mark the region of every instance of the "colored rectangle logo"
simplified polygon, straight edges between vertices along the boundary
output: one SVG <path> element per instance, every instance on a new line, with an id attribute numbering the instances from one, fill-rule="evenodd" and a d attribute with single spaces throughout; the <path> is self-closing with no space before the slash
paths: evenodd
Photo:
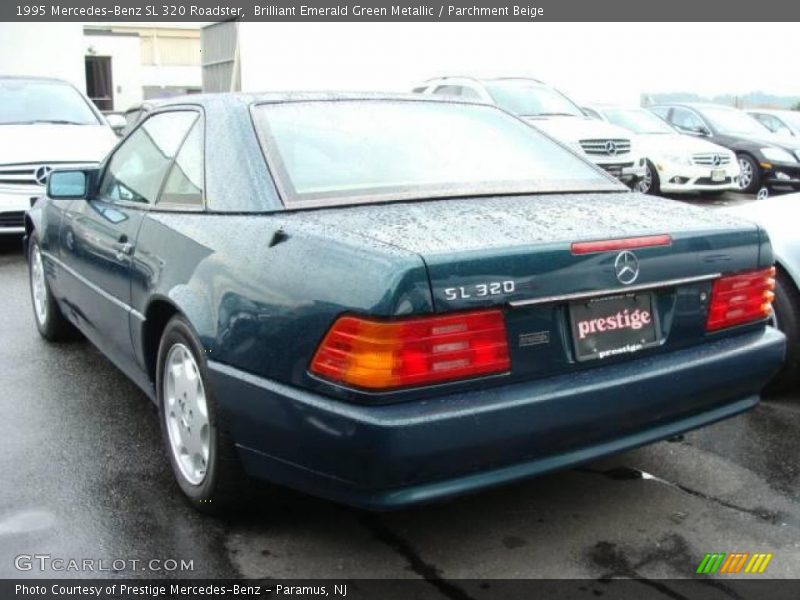
<path id="1" fill-rule="evenodd" d="M 753 553 L 743 552 L 723 553 L 706 553 L 696 570 L 696 574 L 738 574 L 742 573 L 749 574 L 763 574 L 773 557 L 773 553 Z"/>

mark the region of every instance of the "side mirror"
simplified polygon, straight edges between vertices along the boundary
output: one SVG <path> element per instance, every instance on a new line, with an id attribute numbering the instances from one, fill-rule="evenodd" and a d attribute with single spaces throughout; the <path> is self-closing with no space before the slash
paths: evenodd
<path id="1" fill-rule="evenodd" d="M 708 137 L 712 134 L 709 130 L 702 126 L 690 127 L 682 127 L 678 126 L 677 128 L 683 133 L 697 137 Z"/>
<path id="2" fill-rule="evenodd" d="M 94 170 L 54 170 L 50 174 L 47 181 L 47 196 L 53 199 L 87 199 Z"/>
<path id="3" fill-rule="evenodd" d="M 123 132 L 127 126 L 127 122 L 125 118 L 121 115 L 114 113 L 106 115 L 106 119 L 109 125 L 116 134 L 121 137 Z"/>

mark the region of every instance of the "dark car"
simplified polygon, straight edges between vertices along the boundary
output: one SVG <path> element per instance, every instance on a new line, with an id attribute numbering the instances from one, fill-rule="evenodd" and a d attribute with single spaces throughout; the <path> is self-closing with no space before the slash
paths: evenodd
<path id="1" fill-rule="evenodd" d="M 774 134 L 795 139 L 792 141 L 796 141 L 800 136 L 800 111 L 796 110 L 764 109 L 752 109 L 746 111 Z"/>
<path id="2" fill-rule="evenodd" d="M 434 500 L 523 478 L 665 438 L 746 411 L 757 404 L 762 385 L 778 370 L 784 355 L 784 336 L 767 325 L 774 282 L 770 243 L 758 226 L 693 207 L 632 193 L 599 168 L 497 107 L 413 96 L 221 95 L 169 101 L 155 109 L 123 140 L 99 169 L 53 171 L 48 196 L 33 207 L 25 222 L 35 323 L 46 340 L 60 339 L 77 327 L 158 405 L 168 456 L 182 491 L 200 510 L 221 510 L 240 496 L 245 474 L 364 508 L 390 508 Z"/>
<path id="3" fill-rule="evenodd" d="M 683 133 L 702 137 L 733 150 L 737 155 L 741 171 L 739 182 L 740 190 L 749 193 L 757 192 L 761 187 L 782 186 L 800 190 L 800 143 L 784 137 L 776 136 L 750 115 L 733 107 L 707 103 L 676 103 L 647 106 L 650 110 L 665 119 Z"/>

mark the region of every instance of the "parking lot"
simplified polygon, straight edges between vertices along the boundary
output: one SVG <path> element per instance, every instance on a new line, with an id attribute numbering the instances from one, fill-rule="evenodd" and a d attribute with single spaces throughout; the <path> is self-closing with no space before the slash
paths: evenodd
<path id="1" fill-rule="evenodd" d="M 480 590 L 436 584 L 437 580 L 453 578 L 690 578 L 706 552 L 773 552 L 766 576 L 795 577 L 800 565 L 800 465 L 796 454 L 800 421 L 800 394 L 769 400 L 748 414 L 672 440 L 527 482 L 436 505 L 392 513 L 372 514 L 288 492 L 261 488 L 252 512 L 223 518 L 202 517 L 183 503 L 163 451 L 155 410 L 141 392 L 86 341 L 51 346 L 37 336 L 31 313 L 25 262 L 16 240 L 4 240 L 0 249 L 0 445 L 0 577 L 44 576 L 15 570 L 14 556 L 38 553 L 67 558 L 186 559 L 193 561 L 190 572 L 122 571 L 131 577 L 376 577 L 427 578 L 442 596 L 456 598 L 480 597 Z M 726 195 L 714 203 L 751 201 L 740 195 Z M 709 586 L 709 599 L 721 588 Z"/>

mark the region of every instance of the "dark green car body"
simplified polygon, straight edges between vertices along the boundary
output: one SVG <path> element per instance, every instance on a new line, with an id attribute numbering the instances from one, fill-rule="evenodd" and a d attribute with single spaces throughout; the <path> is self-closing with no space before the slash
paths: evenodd
<path id="1" fill-rule="evenodd" d="M 161 331 L 171 315 L 183 314 L 202 344 L 213 387 L 248 474 L 347 503 L 373 508 L 389 508 L 441 498 L 541 473 L 675 435 L 745 411 L 757 403 L 761 387 L 779 368 L 784 352 L 784 338 L 763 320 L 714 332 L 705 330 L 713 281 L 722 274 L 765 268 L 774 262 L 768 238 L 757 226 L 676 203 L 629 192 L 607 177 L 591 192 L 569 189 L 531 193 L 465 195 L 295 208 L 286 206 L 253 127 L 252 106 L 262 102 L 337 102 L 342 98 L 234 95 L 201 97 L 162 103 L 149 117 L 172 111 L 196 112 L 204 127 L 203 201 L 192 207 L 161 206 L 100 197 L 96 192 L 109 161 L 91 175 L 88 199 L 43 199 L 27 214 L 27 234 L 37 233 L 50 286 L 63 314 L 155 401 L 156 357 Z M 504 313 L 511 368 L 497 375 L 378 392 L 342 385 L 310 373 L 309 364 L 326 333 L 344 313 L 392 320 L 492 307 Z M 580 360 L 570 325 L 570 306 L 585 299 L 635 291 L 652 297 L 657 342 L 639 351 L 595 360 Z M 669 234 L 670 244 L 634 250 L 640 272 L 633 286 L 621 283 L 614 268 L 620 252 L 574 253 L 574 242 Z M 513 281 L 513 291 L 496 295 L 475 294 L 476 286 Z"/>

